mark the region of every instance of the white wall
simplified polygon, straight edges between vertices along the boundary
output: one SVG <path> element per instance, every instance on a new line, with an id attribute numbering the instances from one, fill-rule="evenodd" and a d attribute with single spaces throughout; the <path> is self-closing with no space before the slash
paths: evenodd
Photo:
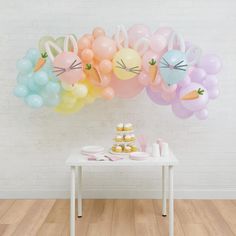
<path id="1" fill-rule="evenodd" d="M 63 197 L 68 196 L 69 184 L 69 171 L 64 163 L 71 149 L 86 144 L 98 144 L 107 145 L 111 140 L 114 126 L 121 121 L 129 121 L 134 123 L 138 132 L 148 134 L 151 142 L 160 136 L 167 139 L 181 162 L 175 173 L 175 187 L 177 197 L 188 198 L 236 198 L 236 145 L 235 141 L 236 129 L 236 82 L 235 75 L 236 53 L 236 34 L 235 30 L 236 20 L 236 1 L 208 0 L 189 1 L 185 0 L 177 1 L 165 0 L 161 1 L 153 0 L 140 1 L 128 0 L 113 1 L 105 0 L 58 1 L 54 0 L 10 1 L 0 0 L 0 112 L 0 198 Z M 219 77 L 221 90 L 220 98 L 210 103 L 209 108 L 210 115 L 207 121 L 199 121 L 193 118 L 188 120 L 181 120 L 176 118 L 167 107 L 155 106 L 147 97 L 145 92 L 133 100 L 125 101 L 116 99 L 111 102 L 99 101 L 92 105 L 88 106 L 79 113 L 69 116 L 62 116 L 48 109 L 32 110 L 27 107 L 19 100 L 12 95 L 16 75 L 15 62 L 24 55 L 28 48 L 37 46 L 38 41 L 41 36 L 50 35 L 57 37 L 72 32 L 78 35 L 91 31 L 94 26 L 103 26 L 111 33 L 120 22 L 128 27 L 135 23 L 145 23 L 155 30 L 158 26 L 168 24 L 183 34 L 185 38 L 197 44 L 206 52 L 207 50 L 217 52 L 222 58 L 224 65 L 223 70 Z M 141 168 L 133 170 L 125 169 L 88 169 L 84 173 L 84 195 L 91 198 L 104 197 L 158 197 L 160 192 L 156 190 L 160 185 L 160 171 L 153 168 Z"/>

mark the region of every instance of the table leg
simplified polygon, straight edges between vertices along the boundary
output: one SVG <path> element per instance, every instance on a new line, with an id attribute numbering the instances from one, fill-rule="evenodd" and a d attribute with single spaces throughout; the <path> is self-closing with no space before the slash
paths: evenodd
<path id="1" fill-rule="evenodd" d="M 78 204 L 78 217 L 82 217 L 82 167 L 80 166 L 77 167 L 78 181 L 78 194 L 77 198 Z"/>
<path id="2" fill-rule="evenodd" d="M 164 166 L 162 166 L 162 216 L 165 217 L 166 217 L 167 213 L 166 212 L 166 167 Z"/>
<path id="3" fill-rule="evenodd" d="M 70 236 L 75 236 L 75 168 L 73 165 L 71 168 L 71 179 L 70 200 Z"/>
<path id="4" fill-rule="evenodd" d="M 173 187 L 173 166 L 169 166 L 169 236 L 174 236 L 174 204 Z"/>

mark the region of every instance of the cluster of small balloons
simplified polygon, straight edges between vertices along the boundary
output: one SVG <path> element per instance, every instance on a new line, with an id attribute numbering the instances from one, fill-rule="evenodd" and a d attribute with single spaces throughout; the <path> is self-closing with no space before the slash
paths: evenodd
<path id="1" fill-rule="evenodd" d="M 174 114 L 180 118 L 187 118 L 194 115 L 199 119 L 206 119 L 208 115 L 207 106 L 210 99 L 215 99 L 219 94 L 218 85 L 216 75 L 221 69 L 221 62 L 216 55 L 210 54 L 202 56 L 199 48 L 184 40 L 182 36 L 169 27 L 162 27 L 152 33 L 147 26 L 138 24 L 130 27 L 127 31 L 123 25 L 118 26 L 114 35 L 108 36 L 103 28 L 95 27 L 91 33 L 83 34 L 78 40 L 74 34 L 55 39 L 48 35 L 39 40 L 39 49 L 31 49 L 26 53 L 25 57 L 17 62 L 17 68 L 19 72 L 17 79 L 17 85 L 14 91 L 15 95 L 22 98 L 31 107 L 36 108 L 44 106 L 53 106 L 57 112 L 70 113 L 79 111 L 84 105 L 89 104 L 99 98 L 109 100 L 115 97 L 127 99 L 134 97 L 145 89 L 149 98 L 155 103 L 161 105 L 170 105 Z"/>

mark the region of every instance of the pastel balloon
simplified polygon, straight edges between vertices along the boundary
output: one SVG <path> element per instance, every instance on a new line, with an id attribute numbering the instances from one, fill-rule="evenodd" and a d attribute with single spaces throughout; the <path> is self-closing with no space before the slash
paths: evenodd
<path id="1" fill-rule="evenodd" d="M 62 88 L 67 91 L 73 91 L 75 88 L 75 84 L 69 84 L 67 83 L 62 81 L 61 84 Z"/>
<path id="2" fill-rule="evenodd" d="M 205 79 L 206 75 L 205 69 L 204 71 L 202 68 L 193 67 L 190 71 L 189 73 L 189 77 L 190 76 L 192 81 L 197 83 L 201 82 Z"/>
<path id="3" fill-rule="evenodd" d="M 193 112 L 189 110 L 182 106 L 182 104 L 178 101 L 177 101 L 173 103 L 172 106 L 172 110 L 175 115 L 180 118 L 184 119 L 188 118 L 192 116 Z"/>
<path id="4" fill-rule="evenodd" d="M 203 82 L 204 87 L 208 88 L 206 89 L 211 89 L 217 86 L 218 82 L 218 81 L 215 75 L 208 75 Z"/>
<path id="5" fill-rule="evenodd" d="M 208 90 L 208 94 L 210 99 L 214 99 L 218 97 L 220 93 L 219 89 L 216 87 Z"/>
<path id="6" fill-rule="evenodd" d="M 168 39 L 170 35 L 173 31 L 174 30 L 170 27 L 161 27 L 153 34 L 159 34 L 163 35 L 166 39 Z"/>
<path id="7" fill-rule="evenodd" d="M 114 55 L 114 57 L 112 62 L 113 64 L 113 71 L 117 78 L 121 80 L 127 80 L 131 79 L 135 77 L 140 73 L 141 69 L 141 58 L 139 54 L 134 49 L 128 48 L 124 48 L 120 50 Z"/>
<path id="8" fill-rule="evenodd" d="M 80 38 L 77 43 L 78 44 L 78 48 L 80 52 L 81 51 L 88 48 L 91 48 L 91 41 L 86 37 L 84 36 Z"/>
<path id="9" fill-rule="evenodd" d="M 41 86 L 38 85 L 33 79 L 29 79 L 27 82 L 27 86 L 30 91 L 36 93 L 40 90 L 41 90 Z"/>
<path id="10" fill-rule="evenodd" d="M 24 85 L 17 85 L 17 86 L 14 91 L 15 96 L 20 97 L 25 97 L 28 93 L 29 92 L 26 86 Z"/>
<path id="11" fill-rule="evenodd" d="M 205 70 L 208 74 L 215 74 L 219 72 L 221 70 L 222 64 L 218 56 L 217 56 L 213 54 L 208 54 L 204 56 L 200 59 L 200 60 L 198 64 L 198 66 Z"/>
<path id="12" fill-rule="evenodd" d="M 153 35 L 150 39 L 150 46 L 152 50 L 158 54 L 162 54 L 167 47 L 167 41 L 165 37 L 160 34 L 157 34 Z"/>
<path id="13" fill-rule="evenodd" d="M 112 70 L 112 62 L 109 60 L 102 60 L 99 64 L 99 68 L 101 73 L 106 74 L 110 73 Z"/>
<path id="14" fill-rule="evenodd" d="M 82 84 L 77 84 L 75 87 L 75 88 L 72 92 L 73 95 L 79 98 L 83 98 L 87 96 L 88 92 L 88 89 L 86 85 Z"/>
<path id="15" fill-rule="evenodd" d="M 30 60 L 34 65 L 40 56 L 41 56 L 39 50 L 35 49 L 36 48 L 32 48 L 28 50 L 26 54 L 26 58 Z"/>
<path id="16" fill-rule="evenodd" d="M 153 51 L 150 50 L 148 51 L 143 55 L 142 60 L 142 65 L 143 69 L 147 72 L 149 72 L 150 67 L 150 63 L 149 63 L 152 59 L 156 61 L 158 60 L 158 56 L 157 53 L 156 53 Z"/>
<path id="17" fill-rule="evenodd" d="M 42 107 L 43 103 L 43 101 L 42 97 L 36 94 L 32 94 L 32 95 L 27 96 L 26 101 L 29 106 L 33 108 L 38 108 Z"/>
<path id="18" fill-rule="evenodd" d="M 105 36 L 105 30 L 104 29 L 100 27 L 95 27 L 97 28 L 94 28 L 93 32 L 93 36 L 95 39 L 100 36 Z"/>
<path id="19" fill-rule="evenodd" d="M 34 77 L 34 80 L 38 85 L 43 86 L 47 84 L 48 80 L 48 76 L 46 72 L 42 71 L 39 71 L 35 73 L 33 77 Z"/>
<path id="20" fill-rule="evenodd" d="M 127 80 L 122 80 L 118 79 L 114 76 L 113 76 L 109 85 L 111 87 L 112 87 L 115 93 L 115 97 L 116 96 L 120 98 L 124 98 L 126 99 L 131 98 L 136 96 L 143 90 L 144 86 L 140 84 L 137 78 L 137 77 Z"/>
<path id="21" fill-rule="evenodd" d="M 108 87 L 104 89 L 103 89 L 102 93 L 102 97 L 108 100 L 110 100 L 114 97 L 115 93 L 113 88 L 112 87 Z"/>
<path id="22" fill-rule="evenodd" d="M 172 102 L 170 100 L 166 101 L 161 95 L 161 92 L 159 91 L 155 92 L 149 87 L 147 87 L 146 90 L 147 94 L 152 101 L 157 104 L 162 105 L 168 105 Z"/>
<path id="23" fill-rule="evenodd" d="M 139 83 L 145 86 L 147 86 L 149 84 L 150 80 L 149 76 L 146 72 L 142 72 L 138 75 L 138 79 Z"/>
<path id="24" fill-rule="evenodd" d="M 60 83 L 53 82 L 49 82 L 46 86 L 46 91 L 49 93 L 54 93 L 55 94 L 60 92 L 61 88 L 59 84 Z"/>
<path id="25" fill-rule="evenodd" d="M 131 47 L 134 47 L 135 43 L 141 38 L 144 37 L 149 38 L 150 36 L 150 31 L 148 27 L 144 25 L 140 24 L 137 24 L 133 25 L 133 26 L 129 28 L 128 33 L 129 43 Z"/>
<path id="26" fill-rule="evenodd" d="M 26 59 L 23 58 L 23 59 L 18 60 L 17 64 L 17 68 L 20 72 L 20 73 L 24 74 L 28 74 L 28 73 L 32 72 L 33 68 L 33 66 L 30 60 Z"/>
<path id="27" fill-rule="evenodd" d="M 187 74 L 184 79 L 177 84 L 181 87 L 185 87 L 187 86 L 191 83 L 191 79 Z"/>
<path id="28" fill-rule="evenodd" d="M 99 36 L 101 37 L 96 38 L 93 43 L 92 45 L 92 49 L 96 58 L 99 60 L 107 59 L 111 60 L 116 51 L 116 46 L 115 41 L 114 41 L 108 37 L 104 36 Z"/>
<path id="29" fill-rule="evenodd" d="M 63 52 L 56 56 L 53 62 L 54 71 L 55 73 L 59 78 L 61 80 L 69 84 L 71 84 L 75 83 L 83 78 L 83 75 L 82 64 L 81 60 L 75 53 L 71 52 Z"/>
<path id="30" fill-rule="evenodd" d="M 186 58 L 185 53 L 182 52 L 177 50 L 170 50 L 164 54 L 160 60 L 159 65 L 160 72 L 161 76 L 167 85 L 171 85 L 179 83 L 180 81 L 184 79 L 187 73 L 187 69 L 188 67 Z"/>
<path id="31" fill-rule="evenodd" d="M 196 117 L 200 120 L 204 120 L 207 119 L 208 115 L 208 110 L 207 109 L 203 109 L 194 113 Z"/>
<path id="32" fill-rule="evenodd" d="M 92 61 L 94 56 L 94 54 L 92 50 L 90 49 L 84 49 L 81 53 L 81 59 L 82 59 L 84 63 L 88 63 Z"/>
<path id="33" fill-rule="evenodd" d="M 186 87 L 182 88 L 179 93 L 179 98 L 181 102 L 182 106 L 191 111 L 197 111 L 201 110 L 205 108 L 209 100 L 208 95 L 208 93 L 205 87 L 204 87 L 200 84 L 196 83 L 192 83 Z M 189 99 L 185 100 L 182 98 L 189 94 L 192 94 L 192 99 L 190 96 Z M 200 93 L 198 92 L 199 90 L 203 92 Z"/>

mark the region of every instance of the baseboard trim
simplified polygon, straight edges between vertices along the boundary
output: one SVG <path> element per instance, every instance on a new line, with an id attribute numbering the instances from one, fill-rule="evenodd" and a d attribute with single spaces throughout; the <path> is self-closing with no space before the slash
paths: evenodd
<path id="1" fill-rule="evenodd" d="M 145 190 L 123 189 L 85 189 L 83 192 L 83 198 L 88 199 L 161 199 L 161 191 L 151 190 Z M 200 189 L 194 189 L 190 190 L 182 189 L 175 189 L 175 198 L 178 199 L 236 199 L 236 189 L 210 189 L 206 190 Z M 0 199 L 64 199 L 69 198 L 69 191 L 56 190 L 50 191 L 52 190 L 35 190 L 27 191 L 29 190 L 15 191 L 9 191 L 0 191 Z"/>

